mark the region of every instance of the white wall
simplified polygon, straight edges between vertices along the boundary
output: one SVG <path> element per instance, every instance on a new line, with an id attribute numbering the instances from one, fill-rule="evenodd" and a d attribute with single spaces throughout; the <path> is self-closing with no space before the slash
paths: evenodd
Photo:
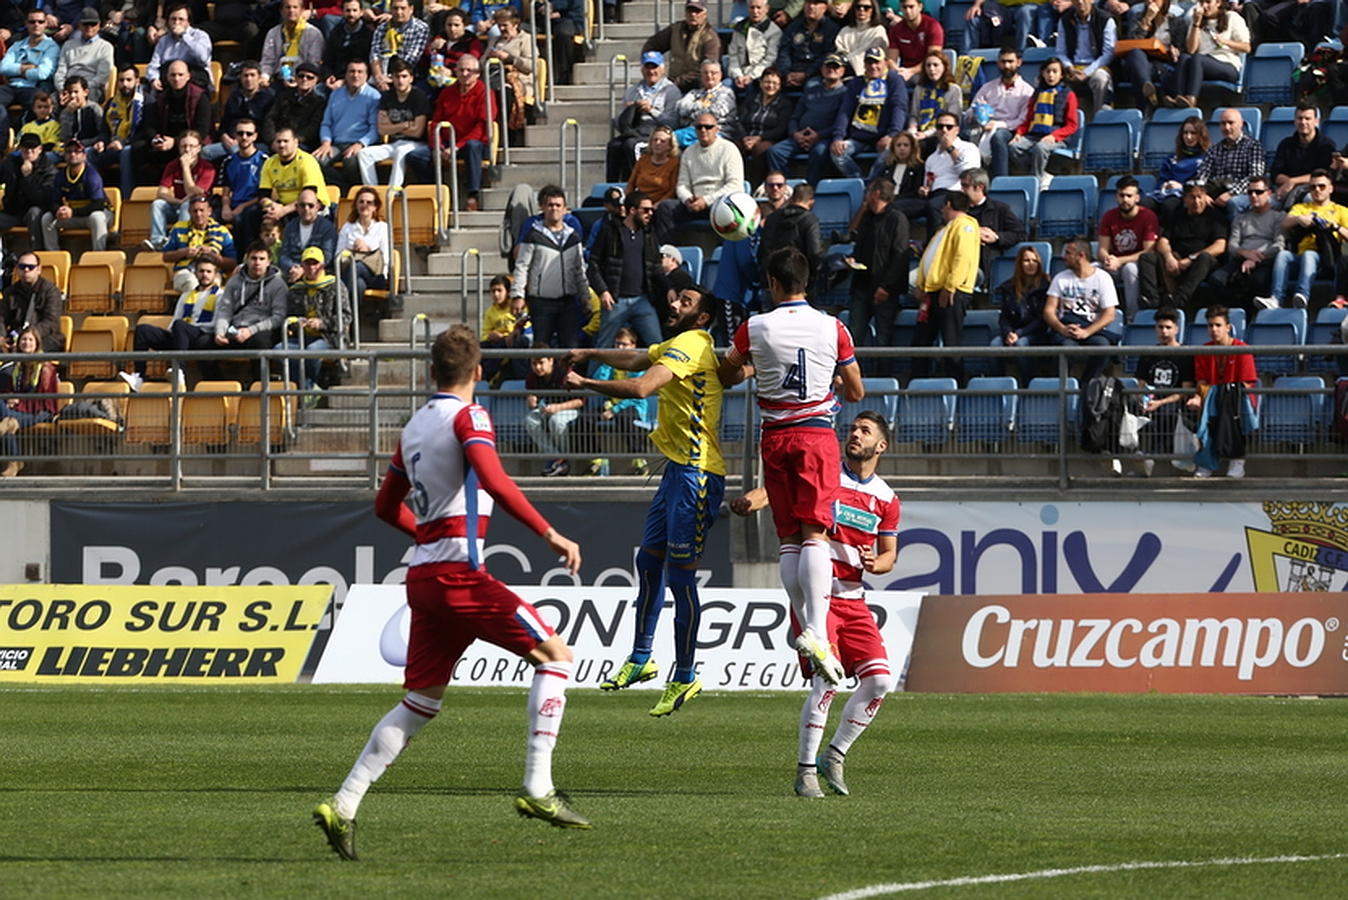
<path id="1" fill-rule="evenodd" d="M 25 582 L 25 565 L 29 563 L 40 564 L 39 581 L 46 581 L 49 568 L 49 519 L 47 502 L 38 500 L 22 500 L 6 501 L 0 500 L 0 522 L 4 523 L 3 532 L 4 538 L 0 542 L 0 583 L 16 584 Z"/>

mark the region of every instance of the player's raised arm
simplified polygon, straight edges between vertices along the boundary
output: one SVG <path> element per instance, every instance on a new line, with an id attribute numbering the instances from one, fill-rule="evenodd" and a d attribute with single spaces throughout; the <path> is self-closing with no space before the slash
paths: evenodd
<path id="1" fill-rule="evenodd" d="M 674 373 L 663 365 L 654 364 L 638 377 L 612 380 L 600 380 L 584 377 L 573 369 L 566 374 L 565 383 L 568 388 L 588 389 L 609 397 L 620 399 L 644 399 L 656 394 L 659 390 L 674 379 Z M 638 351 L 620 351 L 638 353 L 638 358 L 628 367 L 606 361 L 601 356 L 601 361 L 626 371 L 639 370 L 641 366 L 648 365 L 646 353 Z"/>

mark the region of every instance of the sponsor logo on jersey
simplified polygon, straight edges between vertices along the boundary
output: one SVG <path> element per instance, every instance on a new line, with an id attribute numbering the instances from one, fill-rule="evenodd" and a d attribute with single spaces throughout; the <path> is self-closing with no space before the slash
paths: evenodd
<path id="1" fill-rule="evenodd" d="M 836 501 L 834 511 L 835 525 L 850 527 L 868 534 L 877 534 L 881 518 L 877 514 Z"/>
<path id="2" fill-rule="evenodd" d="M 662 354 L 662 358 L 667 358 L 677 362 L 686 363 L 691 361 L 689 355 L 683 351 L 676 348 L 671 347 L 665 349 Z"/>

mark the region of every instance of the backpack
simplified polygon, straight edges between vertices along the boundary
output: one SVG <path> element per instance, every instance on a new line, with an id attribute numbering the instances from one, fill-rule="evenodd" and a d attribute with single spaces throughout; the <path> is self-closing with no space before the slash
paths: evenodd
<path id="1" fill-rule="evenodd" d="M 517 237 L 525 222 L 535 212 L 535 191 L 529 184 L 520 183 L 512 190 L 507 201 L 498 237 L 499 251 L 504 259 L 512 261 Z"/>
<path id="2" fill-rule="evenodd" d="M 1118 433 L 1124 409 L 1123 398 L 1125 389 L 1117 377 L 1101 375 L 1091 379 L 1083 389 L 1081 447 L 1085 452 L 1098 453 L 1117 450 Z"/>

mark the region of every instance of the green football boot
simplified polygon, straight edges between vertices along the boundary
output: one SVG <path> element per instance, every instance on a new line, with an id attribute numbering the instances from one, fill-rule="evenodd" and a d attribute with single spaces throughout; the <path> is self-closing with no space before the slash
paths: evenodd
<path id="1" fill-rule="evenodd" d="M 695 679 L 691 682 L 684 682 L 672 681 L 667 684 L 660 699 L 648 713 L 653 717 L 667 716 L 680 708 L 686 702 L 692 699 L 701 693 L 703 686 L 700 679 Z"/>
<path id="2" fill-rule="evenodd" d="M 616 691 L 643 682 L 653 679 L 658 675 L 658 667 L 654 661 L 649 660 L 639 665 L 628 660 L 622 666 L 615 676 L 601 683 L 600 689 L 606 691 Z"/>
<path id="3" fill-rule="evenodd" d="M 356 823 L 354 819 L 347 819 L 337 812 L 335 801 L 329 800 L 318 803 L 313 812 L 313 821 L 323 832 L 332 849 L 344 860 L 354 860 L 358 859 L 355 846 Z"/>
<path id="4" fill-rule="evenodd" d="M 554 790 L 542 797 L 532 797 L 522 794 L 515 799 L 515 807 L 520 817 L 530 817 L 539 819 L 561 828 L 588 829 L 592 828 L 591 822 L 572 809 L 566 796 Z"/>

